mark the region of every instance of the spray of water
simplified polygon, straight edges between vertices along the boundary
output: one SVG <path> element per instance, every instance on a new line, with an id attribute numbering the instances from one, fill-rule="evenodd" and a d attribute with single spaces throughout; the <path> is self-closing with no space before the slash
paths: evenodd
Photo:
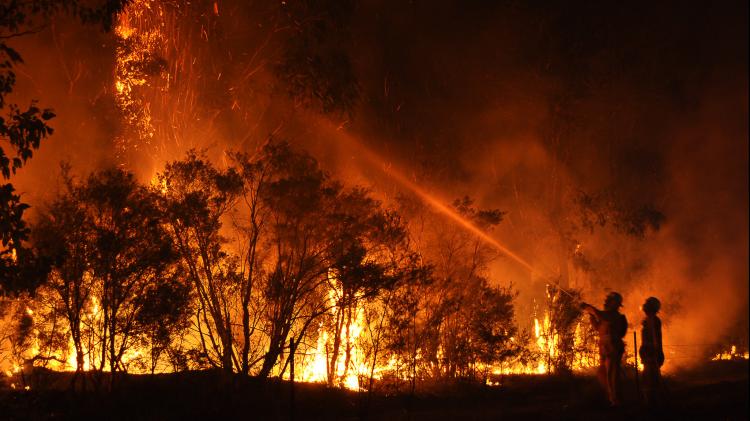
<path id="1" fill-rule="evenodd" d="M 373 151 L 352 135 L 339 130 L 341 135 L 339 141 L 345 141 L 347 145 L 369 164 L 379 169 L 392 180 L 415 194 L 440 213 L 448 217 L 461 228 L 474 235 L 532 273 L 540 275 L 546 278 L 548 277 L 533 266 L 526 260 L 514 252 L 447 205 L 445 201 L 431 193 L 409 179 L 404 174 Z"/>

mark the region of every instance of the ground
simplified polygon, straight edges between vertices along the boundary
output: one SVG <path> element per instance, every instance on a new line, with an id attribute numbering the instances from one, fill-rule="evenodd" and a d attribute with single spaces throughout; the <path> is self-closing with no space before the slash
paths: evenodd
<path id="1" fill-rule="evenodd" d="M 0 419 L 205 419 L 228 418 L 255 419 L 333 419 L 408 420 L 569 419 L 573 420 L 692 419 L 742 420 L 750 418 L 748 408 L 748 361 L 710 363 L 698 369 L 676 373 L 666 378 L 667 403 L 661 410 L 648 409 L 636 400 L 635 384 L 631 379 L 625 383 L 626 404 L 616 410 L 607 406 L 593 376 L 506 376 L 498 388 L 465 383 L 433 388 L 429 393 L 370 396 L 313 384 L 295 384 L 294 414 L 290 409 L 291 393 L 289 382 L 242 379 L 225 380 L 219 373 L 207 372 L 152 376 L 128 376 L 119 380 L 119 385 L 113 393 L 70 393 L 60 386 L 69 381 L 69 376 L 52 373 L 42 373 L 26 380 L 36 384 L 28 391 L 0 390 Z"/>

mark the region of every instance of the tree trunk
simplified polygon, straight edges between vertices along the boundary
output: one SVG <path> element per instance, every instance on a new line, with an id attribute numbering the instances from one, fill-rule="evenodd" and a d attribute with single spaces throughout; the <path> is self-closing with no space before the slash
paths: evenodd
<path id="1" fill-rule="evenodd" d="M 333 347 L 330 356 L 327 355 L 328 362 L 328 386 L 333 387 L 335 382 L 337 367 L 337 360 L 338 358 L 341 340 L 341 335 L 343 327 L 343 312 L 342 307 L 338 306 L 336 312 L 336 318 L 334 326 L 334 330 Z"/>
<path id="2" fill-rule="evenodd" d="M 342 376 L 342 380 L 344 381 L 348 375 L 349 367 L 351 360 L 351 351 L 352 347 L 351 340 L 351 333 L 350 331 L 352 323 L 352 308 L 353 304 L 347 307 L 346 330 L 346 339 L 344 369 Z"/>
<path id="3" fill-rule="evenodd" d="M 223 327 L 224 333 L 223 331 L 221 336 L 222 340 L 222 367 L 225 373 L 229 375 L 233 374 L 232 351 L 232 340 L 230 327 L 228 319 L 227 321 L 227 325 Z"/>
<path id="4" fill-rule="evenodd" d="M 250 319 L 249 312 L 248 303 L 243 303 L 242 325 L 243 327 L 243 345 L 241 359 L 241 366 L 240 370 L 243 375 L 247 375 L 249 372 L 249 362 L 250 340 L 250 325 L 249 327 Z"/>

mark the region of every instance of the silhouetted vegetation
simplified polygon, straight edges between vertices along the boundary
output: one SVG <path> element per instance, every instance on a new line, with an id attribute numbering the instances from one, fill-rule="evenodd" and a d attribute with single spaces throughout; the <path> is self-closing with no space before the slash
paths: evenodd
<path id="1" fill-rule="evenodd" d="M 433 231 L 417 239 L 407 227 L 414 218 L 430 218 L 430 225 L 439 226 L 442 218 L 417 202 L 407 219 L 387 208 L 362 187 L 347 188 L 320 169 L 315 159 L 281 141 L 270 140 L 257 155 L 233 154 L 230 166 L 222 171 L 193 150 L 182 160 L 169 163 L 148 187 L 137 182 L 133 175 L 119 169 L 100 170 L 78 181 L 63 167 L 64 188 L 42 210 L 35 226 L 31 249 L 45 265 L 46 278 L 33 298 L 22 302 L 13 343 L 15 364 L 75 369 L 72 387 L 86 387 L 84 371 L 95 370 L 94 387 L 102 387 L 105 376 L 113 387 L 117 377 L 103 371 L 151 373 L 213 368 L 260 377 L 283 376 L 291 369 L 293 348 L 304 368 L 307 354 L 325 359 L 325 379 L 330 386 L 343 386 L 352 375 L 363 388 L 375 388 L 376 367 L 387 366 L 377 377 L 397 380 L 389 386 L 399 388 L 434 379 L 472 378 L 484 382 L 492 366 L 519 357 L 527 344 L 515 325 L 512 289 L 492 287 L 486 268 L 494 253 L 476 237 L 454 229 L 447 238 Z M 455 209 L 485 229 L 501 222 L 502 212 L 478 210 L 468 197 L 454 203 Z"/>

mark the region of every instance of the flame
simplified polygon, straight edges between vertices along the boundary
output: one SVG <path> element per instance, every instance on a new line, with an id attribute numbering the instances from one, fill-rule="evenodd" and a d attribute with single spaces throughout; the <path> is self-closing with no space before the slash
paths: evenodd
<path id="1" fill-rule="evenodd" d="M 120 19 L 119 24 L 115 29 L 115 33 L 120 39 L 125 40 L 129 39 L 137 30 L 131 26 L 130 27 L 130 22 L 125 19 Z"/>
<path id="2" fill-rule="evenodd" d="M 165 194 L 168 192 L 168 187 L 166 179 L 160 179 L 160 177 L 156 173 L 151 179 L 150 184 L 152 188 L 158 189 L 160 193 Z"/>
<path id="3" fill-rule="evenodd" d="M 154 131 L 150 107 L 138 94 L 138 89 L 147 85 L 148 69 L 153 66 L 148 65 L 157 55 L 157 51 L 164 38 L 158 28 L 142 29 L 138 24 L 152 8 L 152 0 L 135 0 L 124 9 L 118 16 L 118 22 L 114 32 L 119 41 L 116 51 L 116 59 L 114 81 L 116 103 L 122 114 L 126 123 L 135 131 L 135 136 L 148 142 L 153 137 Z M 118 146 L 122 152 L 129 147 L 134 139 L 119 139 Z"/>
<path id="4" fill-rule="evenodd" d="M 341 349 L 332 369 L 334 379 L 340 379 L 341 385 L 346 388 L 356 390 L 361 388 L 359 379 L 362 374 L 369 372 L 368 361 L 359 343 L 365 328 L 364 312 L 360 305 L 354 309 L 354 317 L 351 325 L 342 327 L 341 338 Z M 307 382 L 324 382 L 328 381 L 329 355 L 333 345 L 333 337 L 320 323 L 318 339 L 314 349 L 306 353 L 300 380 Z M 329 272 L 330 288 L 328 294 L 329 303 L 331 307 L 330 316 L 334 319 L 338 316 L 343 316 L 341 308 L 334 305 L 337 298 L 341 296 L 341 288 L 333 273 Z M 347 367 L 346 354 L 346 348 L 350 349 L 349 365 Z M 380 379 L 379 369 L 374 378 Z"/>
<path id="5" fill-rule="evenodd" d="M 368 385 L 363 383 L 361 379 L 368 378 L 372 369 L 372 361 L 366 347 L 368 328 L 364 304 L 361 303 L 352 310 L 352 321 L 350 326 L 344 325 L 341 334 L 341 350 L 335 362 L 331 362 L 331 352 L 335 332 L 323 321 L 317 326 L 318 334 L 315 344 L 308 349 L 300 349 L 296 359 L 298 368 L 297 381 L 327 383 L 330 370 L 336 386 L 354 390 L 361 390 Z M 574 372 L 586 371 L 599 364 L 596 350 L 591 348 L 594 344 L 587 340 L 586 321 L 579 320 L 574 326 L 573 341 L 573 350 L 563 350 L 562 338 L 554 330 L 551 313 L 547 311 L 533 319 L 531 347 L 537 356 L 528 363 L 512 362 L 480 367 L 483 372 L 498 376 L 513 374 L 537 375 L 555 372 L 554 360 L 566 352 L 573 352 L 575 356 L 570 367 Z M 44 363 L 46 367 L 57 371 L 75 370 L 77 362 L 74 344 L 70 338 L 67 349 L 54 352 L 53 356 L 61 361 L 50 360 Z M 148 357 L 149 353 L 147 346 L 130 348 L 122 358 L 121 363 L 132 373 L 146 373 L 147 369 L 136 362 Z M 377 364 L 372 372 L 374 380 L 381 380 L 386 373 L 404 377 L 397 369 L 411 363 L 400 361 L 396 355 L 383 355 L 384 362 Z M 330 287 L 327 295 L 330 309 L 328 316 L 335 320 L 342 309 L 335 305 L 342 293 L 342 287 L 333 273 L 329 273 Z M 101 323 L 103 316 L 99 301 L 92 296 L 84 311 L 83 320 L 86 325 L 95 326 Z M 735 344 L 712 357 L 713 361 L 748 359 L 748 352 Z M 83 370 L 87 371 L 102 364 L 97 358 L 96 349 L 88 349 L 85 340 L 83 344 Z M 13 378 L 24 369 L 19 362 L 4 371 L 5 376 Z M 488 377 L 484 381 L 488 386 L 501 387 L 501 381 L 496 377 Z M 20 307 L 30 316 L 43 313 L 42 308 Z M 27 357 L 31 357 L 43 352 L 35 340 Z M 635 357 L 631 351 L 624 360 L 632 366 Z M 350 349 L 350 359 L 346 359 L 346 348 Z M 518 337 L 510 337 L 510 342 L 518 342 Z M 438 348 L 438 359 L 442 354 L 442 348 Z M 418 350 L 416 360 L 422 360 Z M 639 361 L 638 370 L 644 369 Z M 34 329 L 34 333 L 37 337 L 40 333 Z M 328 370 L 331 363 L 334 367 Z"/>
<path id="6" fill-rule="evenodd" d="M 748 351 L 742 352 L 737 352 L 737 345 L 731 345 L 731 349 L 715 354 L 711 359 L 712 361 L 733 360 L 738 360 L 743 359 L 747 360 L 750 358 L 750 354 Z"/>

